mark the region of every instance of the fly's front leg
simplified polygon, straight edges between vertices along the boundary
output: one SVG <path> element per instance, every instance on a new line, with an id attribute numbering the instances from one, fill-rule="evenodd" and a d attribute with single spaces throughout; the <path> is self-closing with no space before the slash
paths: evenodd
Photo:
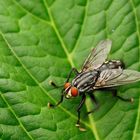
<path id="1" fill-rule="evenodd" d="M 76 68 L 72 68 L 67 77 L 66 83 L 67 82 L 68 82 L 73 71 L 77 76 L 79 74 L 78 70 Z M 64 86 L 62 85 L 58 85 L 52 81 L 49 81 L 50 85 L 54 87 L 55 88 L 60 88 Z"/>
<path id="2" fill-rule="evenodd" d="M 132 98 L 124 98 L 118 95 L 117 94 L 117 90 L 110 90 L 112 91 L 112 95 L 115 97 L 116 97 L 121 100 L 124 101 L 129 102 L 133 102 L 135 100 Z"/>
<path id="3" fill-rule="evenodd" d="M 99 108 L 99 104 L 95 97 L 92 93 L 88 93 L 88 94 L 90 97 L 91 101 L 95 104 L 95 108 L 92 110 L 86 113 L 88 114 L 92 113 L 98 109 Z"/>
<path id="4" fill-rule="evenodd" d="M 78 115 L 78 119 L 76 124 L 77 128 L 78 126 L 80 130 L 83 131 L 84 131 L 84 129 L 80 127 L 80 114 L 81 112 L 80 111 L 82 107 L 85 102 L 86 97 L 84 93 L 83 95 L 79 105 L 78 106 L 77 111 Z"/>
<path id="5" fill-rule="evenodd" d="M 62 92 L 61 96 L 60 101 L 57 101 L 59 102 L 55 105 L 54 105 L 50 103 L 48 103 L 48 107 L 51 108 L 57 107 L 57 106 L 63 102 L 64 96 L 64 90 L 62 90 Z"/>
<path id="6" fill-rule="evenodd" d="M 60 88 L 64 86 L 62 85 L 58 85 L 52 81 L 49 81 L 49 84 L 55 88 Z"/>
<path id="7" fill-rule="evenodd" d="M 66 82 L 68 82 L 73 71 L 77 76 L 79 74 L 78 70 L 76 68 L 72 68 L 67 77 L 67 78 Z"/>

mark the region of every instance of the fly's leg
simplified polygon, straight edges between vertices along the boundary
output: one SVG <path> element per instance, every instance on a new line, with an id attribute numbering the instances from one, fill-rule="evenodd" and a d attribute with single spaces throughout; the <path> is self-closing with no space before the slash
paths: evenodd
<path id="1" fill-rule="evenodd" d="M 62 91 L 61 97 L 57 104 L 54 105 L 50 103 L 48 103 L 48 107 L 51 108 L 57 107 L 57 106 L 63 102 L 64 97 L 63 90 Z"/>
<path id="2" fill-rule="evenodd" d="M 64 92 L 63 94 L 64 90 L 63 88 L 60 100 L 56 105 L 54 105 L 50 103 L 48 103 L 48 107 L 49 107 L 53 108 L 57 106 L 61 103 L 63 102 L 64 96 Z M 73 71 L 77 76 L 78 73 L 79 75 L 79 73 L 76 68 L 72 68 L 69 74 L 68 75 L 66 82 L 68 82 L 70 77 Z M 50 84 L 55 88 L 59 88 L 64 86 L 60 86 L 56 85 L 53 81 L 50 81 Z"/>
<path id="3" fill-rule="evenodd" d="M 76 68 L 72 68 L 67 77 L 67 78 L 66 82 L 68 82 L 73 71 L 77 76 L 79 74 L 78 70 Z"/>
<path id="4" fill-rule="evenodd" d="M 133 102 L 135 100 L 132 98 L 124 98 L 118 95 L 117 94 L 117 90 L 112 90 L 112 94 L 113 96 L 118 98 L 119 99 L 123 101 L 129 102 Z"/>
<path id="5" fill-rule="evenodd" d="M 92 113 L 98 109 L 99 108 L 99 104 L 95 97 L 92 93 L 87 94 L 90 96 L 91 101 L 95 104 L 95 108 L 92 110 L 86 113 L 88 114 Z"/>
<path id="6" fill-rule="evenodd" d="M 78 106 L 77 111 L 78 115 L 78 119 L 76 124 L 77 128 L 78 126 L 81 131 L 85 131 L 85 129 L 80 127 L 80 114 L 81 112 L 80 111 L 82 107 L 85 102 L 86 97 L 84 93 L 83 95 L 79 105 Z"/>
<path id="7" fill-rule="evenodd" d="M 55 88 L 60 88 L 64 86 L 62 85 L 58 85 L 52 81 L 49 81 L 49 84 Z"/>
<path id="8" fill-rule="evenodd" d="M 67 77 L 67 78 L 66 82 L 68 82 L 73 71 L 77 76 L 79 74 L 78 70 L 76 68 L 72 68 Z M 51 83 L 49 84 L 55 88 L 60 88 L 64 86 L 62 85 L 60 85 L 60 86 L 56 84 L 52 81 L 48 82 Z"/>

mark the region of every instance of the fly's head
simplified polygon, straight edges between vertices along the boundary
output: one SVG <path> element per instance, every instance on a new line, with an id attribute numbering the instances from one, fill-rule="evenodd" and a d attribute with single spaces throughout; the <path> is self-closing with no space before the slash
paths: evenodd
<path id="1" fill-rule="evenodd" d="M 65 97 L 68 99 L 75 97 L 77 97 L 79 94 L 79 92 L 77 88 L 71 85 L 72 84 L 68 82 L 66 83 L 65 83 L 64 87 L 65 93 Z"/>

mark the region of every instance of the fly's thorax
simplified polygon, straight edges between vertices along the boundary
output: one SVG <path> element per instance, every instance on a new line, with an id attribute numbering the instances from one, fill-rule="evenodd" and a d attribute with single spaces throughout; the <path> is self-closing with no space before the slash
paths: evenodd
<path id="1" fill-rule="evenodd" d="M 65 96 L 68 100 L 69 99 L 73 97 L 75 97 L 79 95 L 79 92 L 77 88 L 71 85 L 71 83 L 67 83 L 69 82 L 65 83 L 64 87 L 65 91 Z"/>
<path id="2" fill-rule="evenodd" d="M 86 92 L 92 89 L 92 88 L 95 84 L 98 76 L 98 72 L 96 71 L 89 71 L 87 72 L 83 72 L 76 76 L 72 81 L 72 85 L 78 89 L 80 93 L 81 92 Z"/>

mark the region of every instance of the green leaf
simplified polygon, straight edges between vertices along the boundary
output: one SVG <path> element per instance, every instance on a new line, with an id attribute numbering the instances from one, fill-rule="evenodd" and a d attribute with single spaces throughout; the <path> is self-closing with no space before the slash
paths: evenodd
<path id="1" fill-rule="evenodd" d="M 49 81 L 52 80 L 59 84 L 63 84 L 72 66 L 79 70 L 90 51 L 100 41 L 109 37 L 113 42 L 112 50 L 108 58 L 122 60 L 128 69 L 134 69 L 140 72 L 140 13 L 140 0 L 63 0 L 0 0 L 0 138 L 3 140 L 48 140 L 68 140 L 66 139 L 77 140 L 93 139 L 100 140 L 140 140 L 140 88 L 139 83 L 121 87 L 118 91 L 119 95 L 127 98 L 134 97 L 134 103 L 132 104 L 120 101 L 112 97 L 110 93 L 104 92 L 98 92 L 95 94 L 100 103 L 100 109 L 93 114 L 85 117 L 85 113 L 92 107 L 88 98 L 86 104 L 82 111 L 82 125 L 88 130 L 85 132 L 81 132 L 74 126 L 77 119 L 76 107 L 81 99 L 69 100 L 65 100 L 57 109 L 47 109 L 48 102 L 56 103 L 60 97 L 60 89 L 54 89 L 49 85 Z"/>

